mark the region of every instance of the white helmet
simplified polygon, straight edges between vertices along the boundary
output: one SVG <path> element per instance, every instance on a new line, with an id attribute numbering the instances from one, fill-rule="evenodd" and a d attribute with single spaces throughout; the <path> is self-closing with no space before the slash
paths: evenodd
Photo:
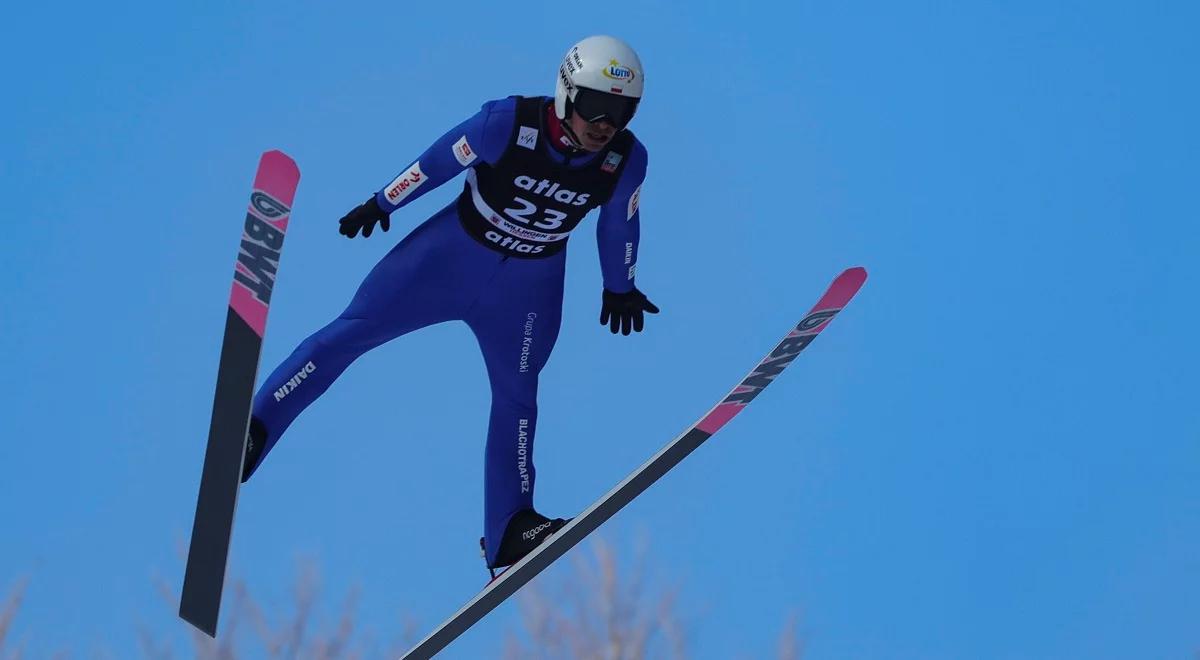
<path id="1" fill-rule="evenodd" d="M 644 77 L 641 63 L 635 51 L 625 42 L 610 36 L 593 36 L 580 41 L 568 51 L 559 69 L 555 98 L 555 111 L 558 118 L 563 121 L 573 112 L 577 112 L 588 121 L 608 120 L 619 129 L 624 128 L 632 118 L 643 93 Z"/>

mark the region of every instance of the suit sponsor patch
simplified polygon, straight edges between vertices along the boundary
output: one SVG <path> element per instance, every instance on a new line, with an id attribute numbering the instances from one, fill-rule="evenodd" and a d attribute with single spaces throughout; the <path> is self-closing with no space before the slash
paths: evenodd
<path id="1" fill-rule="evenodd" d="M 609 152 L 601 166 L 601 170 L 608 173 L 612 173 L 615 172 L 620 163 L 623 158 L 622 154 L 614 152 Z"/>
<path id="2" fill-rule="evenodd" d="M 520 126 L 517 141 L 518 146 L 531 150 L 535 150 L 539 132 L 537 128 L 525 126 Z"/>
<path id="3" fill-rule="evenodd" d="M 460 164 L 465 167 L 470 165 L 478 157 L 469 144 L 464 134 L 453 146 L 453 152 L 456 159 Z"/>
<path id="4" fill-rule="evenodd" d="M 641 183 L 631 196 L 629 200 L 627 211 L 627 221 L 631 220 L 638 210 L 640 201 Z"/>
<path id="5" fill-rule="evenodd" d="M 427 177 L 422 173 L 419 160 L 413 164 L 409 169 L 402 173 L 385 188 L 385 196 L 388 202 L 394 205 L 398 205 L 405 199 L 417 188 L 424 183 Z"/>

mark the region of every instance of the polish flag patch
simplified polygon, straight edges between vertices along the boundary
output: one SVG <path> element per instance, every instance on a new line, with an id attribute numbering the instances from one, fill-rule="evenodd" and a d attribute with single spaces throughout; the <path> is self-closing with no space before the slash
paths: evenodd
<path id="1" fill-rule="evenodd" d="M 619 165 L 623 157 L 621 154 L 614 152 L 609 152 L 601 166 L 601 170 L 608 173 L 613 173 Z"/>
<path id="2" fill-rule="evenodd" d="M 465 167 L 470 165 L 477 158 L 477 154 L 473 150 L 469 144 L 464 134 L 453 146 L 453 152 L 456 159 L 460 164 Z"/>

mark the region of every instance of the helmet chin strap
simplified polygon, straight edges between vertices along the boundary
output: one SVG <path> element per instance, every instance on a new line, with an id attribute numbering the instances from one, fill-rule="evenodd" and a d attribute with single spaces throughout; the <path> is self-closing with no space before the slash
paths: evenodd
<path id="1" fill-rule="evenodd" d="M 563 130 L 564 135 L 570 143 L 570 147 L 575 150 L 580 151 L 584 150 L 582 143 L 575 131 L 569 125 L 568 120 L 573 112 L 573 108 L 568 100 L 566 111 L 566 117 L 559 120 L 560 125 Z"/>

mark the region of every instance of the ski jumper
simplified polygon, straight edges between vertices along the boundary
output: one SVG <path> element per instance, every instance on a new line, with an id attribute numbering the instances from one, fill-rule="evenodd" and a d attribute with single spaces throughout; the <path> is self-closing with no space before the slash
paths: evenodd
<path id="1" fill-rule="evenodd" d="M 535 477 L 533 451 L 537 417 L 537 379 L 553 348 L 560 326 L 568 235 L 592 208 L 600 208 L 596 234 L 605 289 L 621 294 L 633 289 L 639 237 L 639 196 L 647 162 L 646 150 L 628 129 L 618 132 L 600 153 L 573 152 L 555 144 L 562 138 L 549 97 L 511 97 L 485 103 L 479 112 L 440 137 L 412 165 L 376 194 L 376 204 L 390 213 L 466 171 L 464 187 L 457 199 L 410 232 L 368 274 L 343 314 L 302 342 L 266 379 L 254 399 L 253 413 L 268 430 L 262 457 L 249 469 L 254 472 L 290 424 L 361 354 L 405 333 L 440 322 L 460 320 L 472 328 L 483 355 L 493 395 L 485 451 L 484 538 L 489 555 L 495 554 L 509 519 L 519 510 L 532 508 Z"/>

